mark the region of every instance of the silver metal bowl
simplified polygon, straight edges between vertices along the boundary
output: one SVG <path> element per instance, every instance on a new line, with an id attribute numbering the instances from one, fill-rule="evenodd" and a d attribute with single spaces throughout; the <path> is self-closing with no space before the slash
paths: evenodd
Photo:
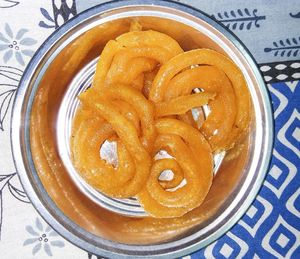
<path id="1" fill-rule="evenodd" d="M 53 228 L 71 242 L 91 253 L 111 258 L 134 258 L 144 257 L 169 258 L 182 256 L 202 248 L 222 235 L 239 220 L 254 199 L 265 177 L 271 154 L 273 139 L 273 127 L 272 112 L 267 91 L 259 71 L 253 59 L 241 42 L 222 26 L 200 11 L 178 3 L 158 0 L 133 1 L 112 2 L 97 6 L 82 13 L 68 22 L 52 34 L 39 49 L 29 64 L 21 81 L 14 105 L 11 136 L 15 163 L 23 186 L 36 209 Z M 69 156 L 68 139 L 70 135 L 70 123 L 77 106 L 75 98 L 78 93 L 88 86 L 94 71 L 94 63 L 106 42 L 128 30 L 130 21 L 137 17 L 145 29 L 154 29 L 165 33 L 176 39 L 185 50 L 202 47 L 216 50 L 230 57 L 240 68 L 245 76 L 252 100 L 252 119 L 248 132 L 236 147 L 223 157 L 216 157 L 216 165 L 223 160 L 214 179 L 213 186 L 203 204 L 179 219 L 157 219 L 149 218 L 134 199 L 129 199 L 125 202 L 108 198 L 94 190 L 83 181 L 73 169 Z"/>

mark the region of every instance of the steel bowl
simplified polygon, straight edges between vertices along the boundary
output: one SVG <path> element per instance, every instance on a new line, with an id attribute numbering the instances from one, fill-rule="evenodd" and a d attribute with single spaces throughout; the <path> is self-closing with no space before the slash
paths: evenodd
<path id="1" fill-rule="evenodd" d="M 11 137 L 15 164 L 24 188 L 36 209 L 53 228 L 71 242 L 93 254 L 111 258 L 152 258 L 174 258 L 191 253 L 207 245 L 222 235 L 240 219 L 255 198 L 262 184 L 270 161 L 273 139 L 273 127 L 272 112 L 267 90 L 255 62 L 248 51 L 239 40 L 226 29 L 203 12 L 179 3 L 159 0 L 136 1 L 111 2 L 96 6 L 80 14 L 66 23 L 51 35 L 38 50 L 25 70 L 14 102 Z M 216 173 L 212 187 L 203 204 L 179 219 L 155 219 L 148 217 L 135 199 L 119 200 L 109 198 L 96 191 L 82 180 L 73 167 L 70 155 L 69 143 L 71 123 L 78 104 L 76 97 L 81 91 L 89 86 L 94 73 L 96 60 L 107 41 L 127 31 L 132 19 L 138 19 L 145 29 L 152 29 L 163 32 L 176 39 L 185 50 L 197 48 L 208 48 L 216 50 L 230 57 L 242 71 L 246 79 L 252 101 L 251 122 L 247 133 L 231 151 L 215 157 Z"/>

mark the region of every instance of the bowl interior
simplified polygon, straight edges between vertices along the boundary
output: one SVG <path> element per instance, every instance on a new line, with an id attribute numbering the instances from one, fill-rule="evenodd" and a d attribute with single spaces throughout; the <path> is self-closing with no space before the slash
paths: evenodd
<path id="1" fill-rule="evenodd" d="M 34 167 L 28 163 L 27 176 L 44 206 L 60 224 L 64 225 L 70 232 L 74 231 L 67 221 L 63 221 L 44 197 L 44 190 L 62 213 L 80 229 L 77 235 L 96 246 L 103 247 L 106 240 L 126 245 L 145 244 L 152 250 L 151 245 L 172 244 L 177 247 L 192 240 L 199 242 L 206 241 L 226 223 L 236 219 L 246 197 L 255 195 L 257 190 L 257 181 L 260 177 L 260 168 L 265 155 L 264 141 L 265 127 L 263 123 L 266 113 L 263 101 L 264 97 L 253 69 L 242 52 L 238 48 L 238 44 L 231 41 L 221 32 L 203 20 L 174 9 L 150 7 L 146 8 L 138 8 L 124 7 L 89 17 L 77 24 L 67 31 L 56 40 L 41 59 L 28 84 L 22 108 L 28 112 L 29 120 L 24 117 L 24 126 L 29 131 L 24 133 L 24 143 L 27 137 L 30 141 L 25 160 L 32 160 Z M 131 19 L 138 19 L 144 30 L 151 29 L 166 33 L 178 41 L 185 51 L 196 48 L 209 48 L 225 54 L 231 58 L 241 69 L 244 74 L 251 94 L 253 106 L 252 119 L 249 129 L 237 145 L 227 153 L 214 179 L 212 187 L 203 204 L 199 207 L 179 218 L 171 219 L 156 219 L 148 217 L 139 218 L 129 217 L 106 210 L 84 195 L 73 182 L 65 167 L 58 150 L 59 145 L 57 127 L 58 114 L 62 106 L 62 101 L 66 92 L 75 76 L 90 62 L 98 57 L 107 41 L 129 30 Z M 41 182 L 43 190 L 35 184 L 36 174 Z M 115 246 L 106 250 L 117 250 Z M 88 239 L 88 234 L 92 234 L 92 239 Z"/>

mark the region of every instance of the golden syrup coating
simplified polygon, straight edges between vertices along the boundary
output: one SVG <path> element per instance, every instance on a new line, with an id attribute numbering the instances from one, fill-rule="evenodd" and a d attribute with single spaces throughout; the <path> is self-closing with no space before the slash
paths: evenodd
<path id="1" fill-rule="evenodd" d="M 178 96 L 189 94 L 195 89 L 203 89 L 205 94 L 206 91 L 216 93 L 216 96 L 209 103 L 210 113 L 203 123 L 196 121 L 196 125 L 209 141 L 214 151 L 219 150 L 225 150 L 233 144 L 229 142 L 228 138 L 231 133 L 235 123 L 237 110 L 234 90 L 227 76 L 219 69 L 213 66 L 207 66 L 200 66 L 190 69 L 188 69 L 176 75 L 170 82 L 168 87 L 169 89 L 164 98 L 167 100 L 172 100 Z M 204 117 L 199 117 L 200 121 Z"/>
<path id="2" fill-rule="evenodd" d="M 93 187 L 111 197 L 126 198 L 135 196 L 150 216 L 158 218 L 169 218 L 180 217 L 202 204 L 213 182 L 213 152 L 230 149 L 243 131 L 248 128 L 250 99 L 245 80 L 241 72 L 233 62 L 225 56 L 212 50 L 200 49 L 184 52 L 178 43 L 168 35 L 153 30 L 143 31 L 137 22 L 133 22 L 128 33 L 123 34 L 107 43 L 100 56 L 91 88 L 79 96 L 81 104 L 74 118 L 71 143 L 72 157 L 75 166 L 83 178 Z M 117 146 L 117 165 L 108 164 L 99 154 L 100 148 L 106 140 L 115 142 Z M 203 114 L 196 119 L 192 115 L 193 108 L 202 108 L 206 104 L 210 109 L 210 113 L 207 117 Z M 171 170 L 174 176 L 168 180 L 160 179 L 164 170 Z M 164 149 L 172 158 L 156 158 L 156 154 Z"/>
<path id="3" fill-rule="evenodd" d="M 212 166 L 213 166 L 211 149 L 208 143 L 200 132 L 192 127 L 178 120 L 172 119 L 160 119 L 156 121 L 156 127 L 159 134 L 155 143 L 155 151 L 165 150 L 175 158 L 183 173 L 186 184 L 174 191 L 170 191 L 163 189 L 158 180 L 159 175 L 156 164 L 161 160 L 154 161 L 149 179 L 147 183 L 147 188 L 142 190 L 138 195 L 138 199 L 148 213 L 155 217 L 165 218 L 178 217 L 183 215 L 201 204 L 206 196 L 212 183 L 213 174 L 212 173 Z M 169 169 L 168 167 L 163 169 Z"/>
<path id="4" fill-rule="evenodd" d="M 196 49 L 182 53 L 174 57 L 161 67 L 155 78 L 149 95 L 149 99 L 155 102 L 160 102 L 164 100 L 164 97 L 169 90 L 170 81 L 181 72 L 188 70 L 194 70 L 193 66 L 208 65 L 215 67 L 220 70 L 223 71 L 230 81 L 235 94 L 236 112 L 234 124 L 231 130 L 230 136 L 228 136 L 228 143 L 229 147 L 233 146 L 236 139 L 241 132 L 247 129 L 250 118 L 250 97 L 244 76 L 237 66 L 228 58 L 221 54 L 215 51 L 207 49 Z M 235 111 L 235 106 L 231 108 Z"/>

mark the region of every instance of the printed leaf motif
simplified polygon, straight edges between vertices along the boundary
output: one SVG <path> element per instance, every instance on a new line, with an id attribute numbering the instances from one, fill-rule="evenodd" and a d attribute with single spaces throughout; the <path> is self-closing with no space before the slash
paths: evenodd
<path id="1" fill-rule="evenodd" d="M 16 198 L 20 201 L 27 203 L 31 203 L 30 202 L 25 192 L 24 191 L 19 189 L 13 185 L 12 181 L 17 174 L 18 173 L 10 173 L 12 174 L 0 175 L 0 197 L 3 190 L 6 185 L 8 187 L 8 191 Z M 0 230 L 1 228 L 1 219 L 0 221 Z M 1 214 L 0 216 L 1 218 Z"/>
<path id="2" fill-rule="evenodd" d="M 7 44 L 0 44 L 0 51 L 8 49 L 7 48 Z"/>
<path id="3" fill-rule="evenodd" d="M 40 27 L 47 28 L 53 28 L 56 26 L 54 25 L 49 25 L 44 22 L 45 21 L 40 21 L 39 24 Z"/>
<path id="4" fill-rule="evenodd" d="M 285 46 L 284 42 L 281 40 L 279 42 L 281 46 Z"/>
<path id="5" fill-rule="evenodd" d="M 297 44 L 297 42 L 296 38 L 292 38 L 293 43 L 296 44 Z"/>
<path id="6" fill-rule="evenodd" d="M 49 14 L 47 10 L 43 8 L 40 8 L 40 10 L 43 16 L 48 20 L 54 22 L 54 20 Z"/>
<path id="7" fill-rule="evenodd" d="M 23 66 L 25 65 L 25 62 L 21 54 L 19 53 L 21 52 L 16 52 L 15 55 L 16 59 L 19 63 L 20 64 Z"/>
<path id="8" fill-rule="evenodd" d="M 294 37 L 292 38 L 282 39 L 277 42 L 272 42 L 273 47 L 268 47 L 264 48 L 264 52 L 269 53 L 273 53 L 273 54 L 276 58 L 278 55 L 282 57 L 289 57 L 294 56 L 292 57 L 297 57 L 298 54 L 300 49 L 300 36 L 298 39 Z"/>
<path id="9" fill-rule="evenodd" d="M 3 84 L 3 80 L 8 79 L 13 81 L 9 81 L 9 83 L 15 82 L 14 83 L 16 84 L 13 86 L 17 87 L 18 83 L 21 78 L 23 71 L 17 68 L 9 66 L 0 66 L 0 86 L 2 82 Z"/>
<path id="10" fill-rule="evenodd" d="M 38 219 L 40 218 L 36 218 L 36 222 L 34 223 L 36 223 L 36 227 L 37 227 L 39 231 L 43 231 L 43 226 L 40 220 Z"/>
<path id="11" fill-rule="evenodd" d="M 5 120 L 7 117 L 9 108 L 10 108 L 16 89 L 17 91 L 18 84 L 23 72 L 19 69 L 13 67 L 7 66 L 0 66 L 0 130 L 4 131 L 4 124 Z"/>
<path id="12" fill-rule="evenodd" d="M 24 246 L 35 243 L 35 241 L 36 243 L 38 238 L 31 238 L 26 240 L 25 240 L 23 244 L 23 246 Z"/>
<path id="13" fill-rule="evenodd" d="M 30 202 L 27 196 L 24 191 L 21 190 L 13 186 L 12 184 L 8 183 L 8 187 L 10 192 L 14 197 L 20 201 L 27 203 L 31 203 Z"/>
<path id="14" fill-rule="evenodd" d="M 24 29 L 20 29 L 17 33 L 16 38 L 16 40 L 20 40 L 24 35 L 24 34 L 28 32 L 28 30 L 23 28 Z"/>
<path id="15" fill-rule="evenodd" d="M 31 38 L 25 38 L 21 40 L 20 43 L 21 45 L 30 46 L 31 46 L 37 43 L 37 41 Z"/>
<path id="16" fill-rule="evenodd" d="M 44 244 L 44 250 L 48 256 L 53 256 L 51 249 L 49 245 L 50 244 L 45 243 L 47 244 Z"/>
<path id="17" fill-rule="evenodd" d="M 53 17 L 51 17 L 51 16 L 47 10 L 43 8 L 40 8 L 40 9 L 42 16 L 47 20 L 45 21 L 39 21 L 39 25 L 40 27 L 49 29 L 51 28 L 55 28 L 55 22 Z"/>
<path id="18" fill-rule="evenodd" d="M 13 38 L 13 34 L 12 30 L 8 24 L 6 22 L 5 27 L 5 31 L 10 38 Z"/>
<path id="19" fill-rule="evenodd" d="M 6 64 L 11 57 L 12 57 L 13 53 L 13 52 L 14 51 L 10 50 L 8 51 L 3 55 L 3 59 Z"/>
<path id="20" fill-rule="evenodd" d="M 0 193 L 3 189 L 5 185 L 6 187 L 6 185 L 9 181 L 15 174 L 10 174 L 8 175 L 0 175 Z"/>
<path id="21" fill-rule="evenodd" d="M 246 15 L 251 16 L 251 15 L 248 9 L 246 7 L 244 10 L 246 14 Z"/>
<path id="22" fill-rule="evenodd" d="M 48 232 L 52 230 L 52 228 L 48 225 L 47 224 L 46 231 L 47 232 Z M 54 232 L 54 231 L 53 230 L 53 232 Z M 55 231 L 55 233 L 56 233 L 56 232 Z"/>
<path id="23" fill-rule="evenodd" d="M 6 118 L 10 105 L 12 101 L 13 95 L 14 97 L 15 90 L 8 90 L 10 91 L 6 91 L 0 94 L 0 130 L 4 131 L 4 126 L 3 126 L 5 118 Z"/>
<path id="24" fill-rule="evenodd" d="M 216 19 L 217 19 L 230 29 L 235 30 L 237 29 L 242 30 L 246 29 L 249 30 L 254 26 L 252 26 L 253 24 L 256 28 L 260 27 L 259 21 L 261 20 L 265 20 L 267 18 L 264 16 L 258 16 L 257 13 L 258 9 L 254 9 L 251 14 L 248 8 L 244 8 L 246 9 L 240 9 L 228 11 L 224 11 L 222 14 L 221 12 L 217 13 L 217 16 L 213 15 L 211 16 Z"/>
<path id="25" fill-rule="evenodd" d="M 0 31 L 0 41 L 7 43 L 10 43 L 10 41 L 5 37 L 4 36 Z"/>
<path id="26" fill-rule="evenodd" d="M 63 242 L 59 240 L 54 240 L 56 241 L 52 241 L 49 243 L 53 246 L 60 247 L 64 247 L 64 242 Z"/>
<path id="27" fill-rule="evenodd" d="M 39 235 L 33 228 L 32 226 L 26 226 L 26 228 L 25 228 L 27 232 L 31 234 L 33 236 L 34 236 L 38 237 Z"/>
<path id="28" fill-rule="evenodd" d="M 50 232 L 49 236 L 58 236 L 57 232 L 53 231 L 51 232 Z"/>
<path id="29" fill-rule="evenodd" d="M 252 23 L 250 22 L 248 23 L 246 28 L 248 29 L 246 30 L 250 30 L 252 25 Z"/>
<path id="30" fill-rule="evenodd" d="M 26 56 L 32 57 L 33 56 L 35 52 L 31 50 L 23 50 L 21 51 L 23 55 L 24 54 Z"/>
<path id="31" fill-rule="evenodd" d="M 294 14 L 290 13 L 289 15 L 293 18 L 300 18 L 300 12 L 296 13 L 298 14 Z"/>
<path id="32" fill-rule="evenodd" d="M 34 255 L 41 249 L 42 245 L 43 244 L 39 243 L 38 244 L 34 246 L 32 250 L 32 254 Z"/>
<path id="33" fill-rule="evenodd" d="M 19 4 L 19 1 L 9 0 L 0 0 L 0 8 L 10 8 L 15 6 Z"/>

